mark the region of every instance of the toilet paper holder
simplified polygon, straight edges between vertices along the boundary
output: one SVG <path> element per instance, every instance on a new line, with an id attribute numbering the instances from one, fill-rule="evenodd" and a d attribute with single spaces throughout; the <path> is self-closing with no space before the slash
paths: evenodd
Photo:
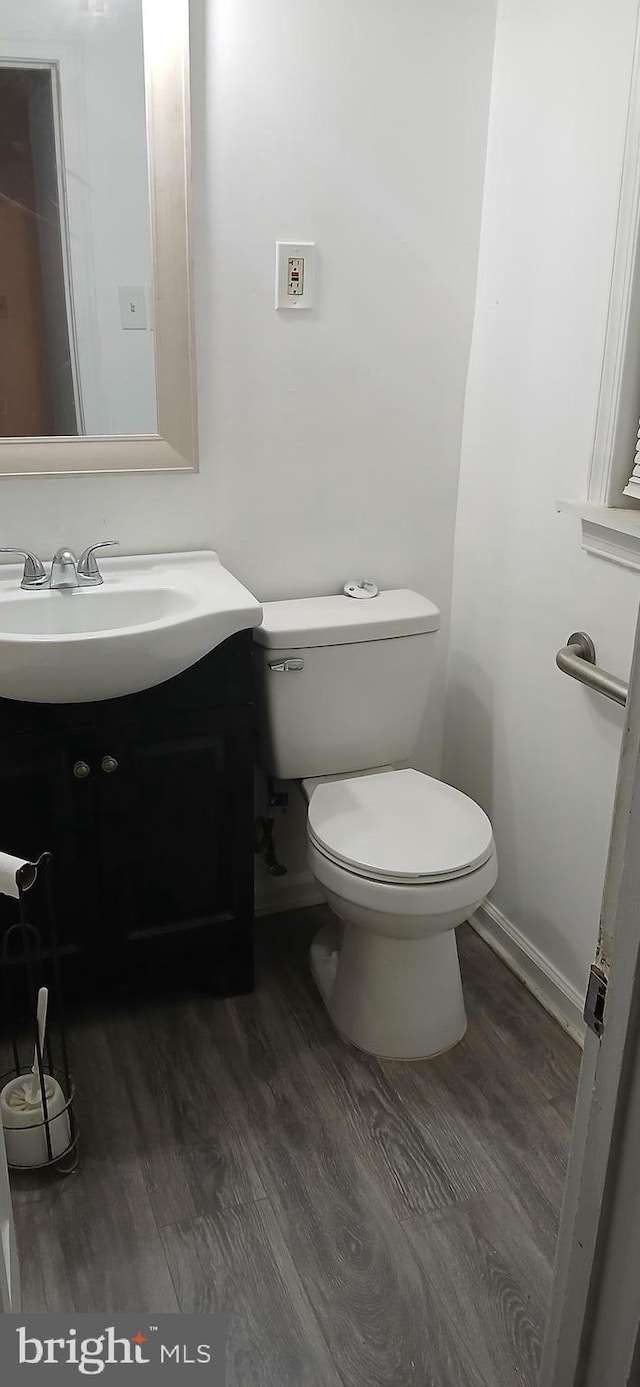
<path id="1" fill-rule="evenodd" d="M 25 862 L 16 871 L 18 919 L 5 930 L 0 949 L 0 974 L 2 989 L 3 1015 L 0 1043 L 8 1067 L 0 1076 L 0 1101 L 8 1164 L 13 1169 L 53 1168 L 60 1175 L 70 1174 L 77 1166 L 78 1133 L 74 1112 L 75 1093 L 69 1064 L 52 875 L 52 855 L 46 851 L 34 862 Z M 35 1074 L 38 1104 L 31 1111 L 19 1112 L 12 1098 Z M 49 1022 L 42 1047 L 36 1017 L 38 995 L 44 985 L 49 993 Z"/>

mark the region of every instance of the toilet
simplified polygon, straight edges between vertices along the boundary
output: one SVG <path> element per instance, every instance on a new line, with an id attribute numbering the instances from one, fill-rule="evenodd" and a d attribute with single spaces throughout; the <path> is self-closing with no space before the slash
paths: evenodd
<path id="1" fill-rule="evenodd" d="M 376 591 L 359 601 L 364 586 L 352 583 L 344 594 L 264 603 L 262 625 L 253 632 L 260 664 L 261 760 L 266 772 L 279 779 L 298 781 L 307 802 L 308 861 L 336 920 L 318 933 L 311 947 L 311 970 L 333 1023 L 343 1037 L 362 1050 L 380 1057 L 409 1060 L 433 1056 L 455 1045 L 465 1033 L 466 1019 L 454 929 L 469 918 L 496 882 L 497 858 L 490 820 L 477 804 L 454 788 L 417 770 L 397 767 L 412 756 L 427 702 L 440 614 L 433 602 L 411 590 Z"/>

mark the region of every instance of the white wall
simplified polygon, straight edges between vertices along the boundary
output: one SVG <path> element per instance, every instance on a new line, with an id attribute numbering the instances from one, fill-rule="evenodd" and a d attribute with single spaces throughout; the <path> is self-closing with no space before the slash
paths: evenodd
<path id="1" fill-rule="evenodd" d="M 201 475 L 0 481 L 0 544 L 20 543 L 48 555 L 62 539 L 78 547 L 103 537 L 119 537 L 128 551 L 215 545 L 228 565 L 262 599 L 334 591 L 350 574 L 373 576 L 380 584 L 415 585 L 443 607 L 440 665 L 422 760 L 438 766 L 460 433 L 473 310 L 493 38 L 494 0 L 305 0 L 195 0 L 193 49 L 195 240 Z M 316 240 L 320 257 L 317 308 L 309 315 L 276 314 L 273 307 L 274 245 L 277 238 Z"/>
<path id="2" fill-rule="evenodd" d="M 92 253 L 85 262 L 80 245 L 73 274 L 92 274 L 94 317 L 84 326 L 95 342 L 95 397 L 85 402 L 85 429 L 88 434 L 157 433 L 157 419 L 152 302 L 152 261 L 147 162 L 141 0 L 110 0 L 103 13 L 75 16 L 82 38 L 89 225 L 85 228 Z M 140 286 L 147 300 L 147 328 L 124 332 L 121 321 L 119 295 L 120 286 Z"/>
<path id="3" fill-rule="evenodd" d="M 444 773 L 486 806 L 494 824 L 501 868 L 493 903 L 573 988 L 583 990 L 596 936 L 623 717 L 621 710 L 557 672 L 554 654 L 576 628 L 592 634 L 602 666 L 627 677 L 640 590 L 639 575 L 585 554 L 579 547 L 579 521 L 555 514 L 555 499 L 584 496 L 599 385 L 637 5 L 635 0 L 499 0 L 476 313 L 466 401 L 456 542 L 453 618 Z"/>

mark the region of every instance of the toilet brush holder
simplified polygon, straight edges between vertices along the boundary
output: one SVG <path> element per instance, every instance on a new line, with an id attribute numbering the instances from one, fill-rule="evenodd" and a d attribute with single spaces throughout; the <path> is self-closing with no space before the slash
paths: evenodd
<path id="1" fill-rule="evenodd" d="M 34 863 L 0 855 L 0 893 L 16 898 L 18 918 L 4 930 L 0 950 L 0 977 L 2 984 L 2 1009 L 0 1015 L 0 1047 L 13 1058 L 11 1066 L 0 1078 L 0 1116 L 9 1167 L 18 1170 L 52 1167 L 60 1174 L 70 1174 L 77 1166 L 77 1131 L 73 1110 L 74 1092 L 68 1060 L 50 856 L 47 852 Z"/>
<path id="2" fill-rule="evenodd" d="M 8 1164 L 17 1169 L 42 1167 L 59 1160 L 72 1146 L 70 1110 L 71 1097 L 67 1098 L 61 1084 L 51 1075 L 43 1074 L 44 1098 L 38 1085 L 36 1100 L 31 1098 L 31 1073 L 12 1077 L 0 1091 L 0 1119 L 2 1123 Z"/>

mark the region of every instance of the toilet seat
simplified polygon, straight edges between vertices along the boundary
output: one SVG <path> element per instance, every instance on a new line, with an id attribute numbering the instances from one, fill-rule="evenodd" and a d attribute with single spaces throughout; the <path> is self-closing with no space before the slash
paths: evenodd
<path id="1" fill-rule="evenodd" d="M 320 783 L 311 796 L 308 813 L 308 834 L 311 842 L 323 857 L 348 872 L 375 882 L 412 886 L 454 880 L 472 873 L 488 861 L 495 849 L 490 821 L 478 805 L 455 788 L 415 770 L 398 770 Z"/>

